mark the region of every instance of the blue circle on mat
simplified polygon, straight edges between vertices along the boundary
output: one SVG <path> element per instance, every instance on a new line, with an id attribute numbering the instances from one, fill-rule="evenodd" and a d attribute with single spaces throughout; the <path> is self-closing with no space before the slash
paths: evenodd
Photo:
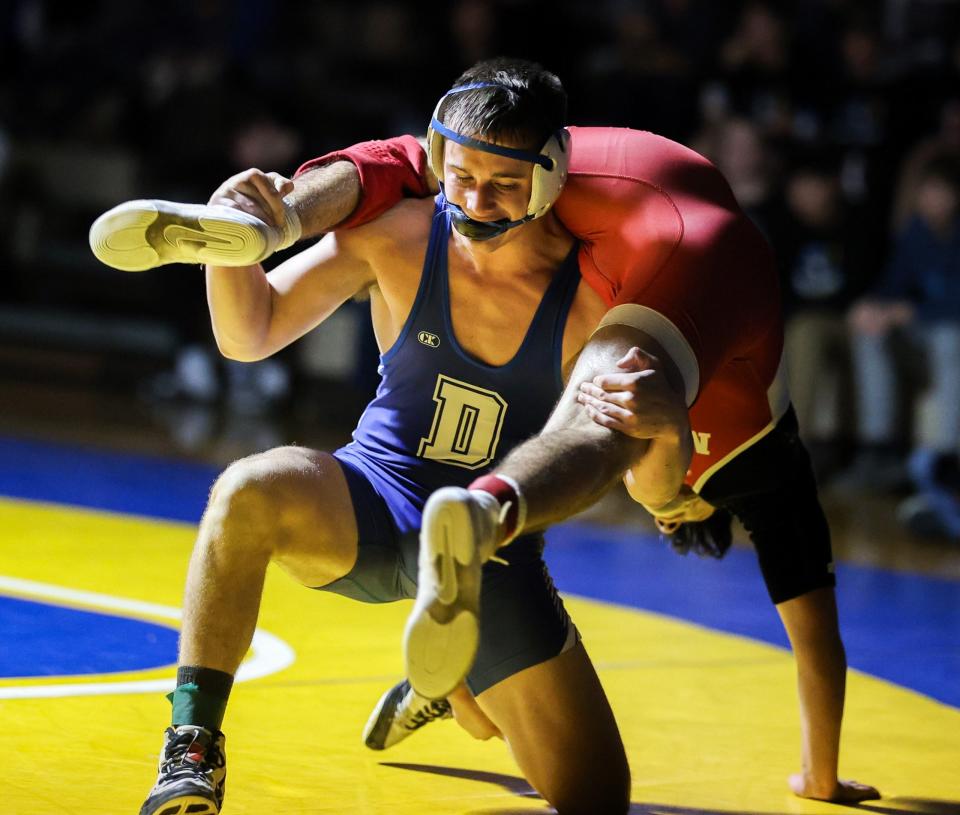
<path id="1" fill-rule="evenodd" d="M 173 664 L 177 661 L 178 630 L 160 624 L 102 613 L 65 607 L 24 599 L 0 596 L 0 678 L 21 677 L 42 677 L 135 671 Z"/>

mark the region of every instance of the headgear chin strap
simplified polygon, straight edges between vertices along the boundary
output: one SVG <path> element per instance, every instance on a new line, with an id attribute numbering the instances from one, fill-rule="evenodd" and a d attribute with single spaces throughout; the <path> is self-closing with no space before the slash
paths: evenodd
<path id="1" fill-rule="evenodd" d="M 448 139 L 468 147 L 534 164 L 531 182 L 531 193 L 525 218 L 517 221 L 500 220 L 491 222 L 481 222 L 470 218 L 458 207 L 448 202 L 447 206 L 457 231 L 475 240 L 486 240 L 545 214 L 560 195 L 567 177 L 569 132 L 562 127 L 549 137 L 539 152 L 511 148 L 472 138 L 446 127 L 438 118 L 442 102 L 451 94 L 489 87 L 500 87 L 517 92 L 512 86 L 491 82 L 478 82 L 451 88 L 437 103 L 427 134 L 428 160 L 443 190 L 443 164 L 444 140 Z M 467 232 L 473 232 L 487 237 L 473 237 Z"/>
<path id="2" fill-rule="evenodd" d="M 443 207 L 450 215 L 453 228 L 462 235 L 473 241 L 485 241 L 499 236 L 511 229 L 533 220 L 533 216 L 527 215 L 523 219 L 515 220 L 501 219 L 494 221 L 481 221 L 471 218 L 458 206 L 450 202 L 441 194 Z"/>

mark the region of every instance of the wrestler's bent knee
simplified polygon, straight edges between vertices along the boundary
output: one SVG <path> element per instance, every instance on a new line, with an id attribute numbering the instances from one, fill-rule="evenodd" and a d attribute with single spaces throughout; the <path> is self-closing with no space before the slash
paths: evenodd
<path id="1" fill-rule="evenodd" d="M 277 529 L 279 519 L 284 516 L 284 504 L 288 501 L 284 487 L 285 475 L 290 471 L 290 448 L 279 448 L 240 459 L 233 463 L 218 477 L 211 491 L 203 523 L 219 525 L 225 534 L 223 540 L 232 540 L 231 531 L 245 532 L 243 538 L 248 541 L 256 541 L 267 549 L 276 536 L 265 533 L 271 529 Z"/>

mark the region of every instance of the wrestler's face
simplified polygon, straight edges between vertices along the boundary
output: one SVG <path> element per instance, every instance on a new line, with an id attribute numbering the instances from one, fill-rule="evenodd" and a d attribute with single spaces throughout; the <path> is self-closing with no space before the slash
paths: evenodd
<path id="1" fill-rule="evenodd" d="M 470 218 L 480 221 L 519 220 L 525 217 L 530 199 L 533 164 L 472 148 L 447 140 L 444 149 L 444 188 L 447 199 L 461 208 Z M 489 250 L 500 245 L 514 233 L 523 229 L 522 225 L 484 243 L 490 243 Z M 520 145 L 504 144 L 511 147 Z"/>

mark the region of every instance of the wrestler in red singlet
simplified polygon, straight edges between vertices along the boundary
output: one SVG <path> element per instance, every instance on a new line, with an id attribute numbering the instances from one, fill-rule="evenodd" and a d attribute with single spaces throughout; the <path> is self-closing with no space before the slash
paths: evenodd
<path id="1" fill-rule="evenodd" d="M 685 481 L 698 493 L 716 470 L 773 428 L 789 406 L 782 365 L 782 326 L 777 276 L 771 251 L 764 238 L 739 207 L 725 179 L 711 163 L 688 148 L 655 134 L 627 129 L 571 127 L 569 178 L 554 210 L 566 227 L 582 241 L 579 261 L 582 276 L 612 309 L 604 322 L 626 322 L 653 336 L 677 364 L 684 378 L 696 451 Z M 392 206 L 404 194 L 429 195 L 423 176 L 426 156 L 414 138 L 406 136 L 390 140 L 364 143 L 308 162 L 297 173 L 341 158 L 357 164 L 365 196 L 343 228 L 365 223 Z"/>

